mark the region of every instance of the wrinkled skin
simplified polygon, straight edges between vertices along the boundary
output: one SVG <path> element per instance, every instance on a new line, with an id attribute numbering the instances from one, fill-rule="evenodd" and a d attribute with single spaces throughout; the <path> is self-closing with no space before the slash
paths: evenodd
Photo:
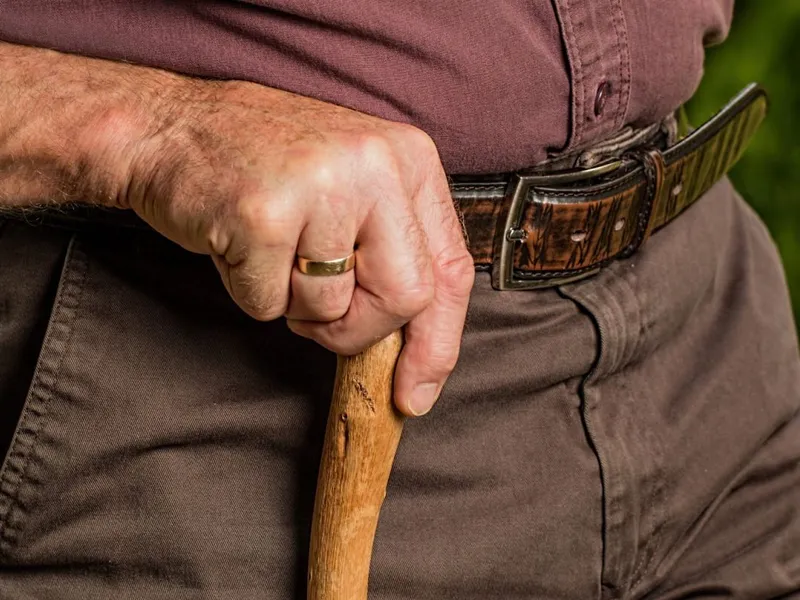
<path id="1" fill-rule="evenodd" d="M 406 342 L 395 376 L 395 399 L 400 410 L 411 415 L 423 414 L 431 408 L 456 363 L 474 272 L 434 142 L 419 129 L 252 83 L 197 80 L 143 67 L 0 44 L 1 85 L 26 101 L 0 100 L 0 158 L 15 167 L 0 191 L 0 204 L 86 201 L 133 210 L 159 232 L 190 251 L 210 255 L 234 301 L 253 318 L 266 321 L 285 317 L 292 330 L 340 354 L 354 354 L 403 326 Z M 295 264 L 296 255 L 319 261 L 342 258 L 356 250 L 357 269 L 337 276 L 314 277 L 300 273 Z"/>

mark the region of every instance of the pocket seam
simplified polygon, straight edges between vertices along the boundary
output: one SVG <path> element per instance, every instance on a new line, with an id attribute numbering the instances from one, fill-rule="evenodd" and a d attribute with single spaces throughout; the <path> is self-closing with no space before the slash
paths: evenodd
<path id="1" fill-rule="evenodd" d="M 24 524 L 27 509 L 23 493 L 31 494 L 38 482 L 31 480 L 31 465 L 42 459 L 37 453 L 39 437 L 46 424 L 49 405 L 55 394 L 58 375 L 71 343 L 74 329 L 73 324 L 79 308 L 88 266 L 88 259 L 77 246 L 77 236 L 73 236 L 68 246 L 55 300 L 37 362 L 16 430 L 0 473 L 0 555 L 8 555 L 14 544 Z"/>

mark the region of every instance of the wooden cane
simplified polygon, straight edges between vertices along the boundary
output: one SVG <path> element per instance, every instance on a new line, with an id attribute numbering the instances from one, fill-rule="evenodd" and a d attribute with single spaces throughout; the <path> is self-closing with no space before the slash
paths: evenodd
<path id="1" fill-rule="evenodd" d="M 392 396 L 393 374 L 403 341 L 401 332 L 396 332 L 356 357 L 339 357 L 333 399 L 329 414 L 317 487 L 311 537 L 307 593 L 308 600 L 366 600 L 373 542 L 390 472 L 402 431 L 403 418 L 394 406 Z"/>

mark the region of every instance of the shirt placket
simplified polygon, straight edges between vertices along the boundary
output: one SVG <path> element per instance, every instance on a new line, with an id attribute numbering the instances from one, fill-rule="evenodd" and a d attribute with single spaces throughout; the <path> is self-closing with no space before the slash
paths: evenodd
<path id="1" fill-rule="evenodd" d="M 613 134 L 625 124 L 630 96 L 631 78 L 630 55 L 626 22 L 621 0 L 554 0 L 561 27 L 562 35 L 570 70 L 571 92 L 571 119 L 570 136 L 565 151 L 570 151 L 588 146 Z"/>

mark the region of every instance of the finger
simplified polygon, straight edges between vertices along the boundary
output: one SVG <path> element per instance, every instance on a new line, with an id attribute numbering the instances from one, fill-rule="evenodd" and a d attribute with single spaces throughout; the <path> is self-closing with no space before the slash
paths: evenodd
<path id="1" fill-rule="evenodd" d="M 359 224 L 359 215 L 346 199 L 328 199 L 319 203 L 311 216 L 298 241 L 297 255 L 317 262 L 344 258 L 353 253 Z M 302 273 L 295 264 L 291 278 L 291 296 L 286 316 L 289 320 L 304 320 L 320 322 L 330 322 L 342 318 L 349 309 L 355 288 L 356 274 L 353 270 L 336 276 L 313 276 Z"/>
<path id="2" fill-rule="evenodd" d="M 399 410 L 407 415 L 418 416 L 430 411 L 437 399 L 446 380 L 456 365 L 474 277 L 474 263 L 466 247 L 459 219 L 453 205 L 444 173 L 437 173 L 432 176 L 430 185 L 423 189 L 420 195 L 419 213 L 430 247 L 434 277 L 434 297 L 432 303 L 406 325 L 406 343 L 399 359 L 394 382 L 395 402 Z"/>
<path id="3" fill-rule="evenodd" d="M 286 320 L 290 330 L 297 334 L 315 341 L 324 347 L 338 354 L 349 356 L 356 354 L 384 338 L 394 331 L 404 326 L 408 322 L 409 317 L 394 315 L 386 310 L 382 299 L 364 288 L 357 285 L 347 314 L 343 318 L 327 323 L 299 320 Z M 354 324 L 363 327 L 363 331 L 353 332 Z"/>
<path id="4" fill-rule="evenodd" d="M 384 200 L 374 207 L 362 226 L 358 239 L 357 283 L 348 312 L 339 320 L 326 324 L 289 320 L 289 326 L 295 332 L 309 338 L 338 353 L 348 355 L 357 353 L 403 325 L 425 308 L 433 298 L 433 278 L 427 241 L 416 217 L 410 210 L 409 202 L 397 198 L 397 187 L 392 191 L 386 190 L 382 196 Z"/>
<path id="5" fill-rule="evenodd" d="M 312 276 L 301 273 L 296 267 L 292 270 L 291 283 L 291 298 L 285 315 L 287 319 L 296 321 L 327 322 L 332 322 L 342 318 L 347 312 L 351 304 L 355 288 L 356 277 L 354 271 L 332 276 Z"/>
<path id="6" fill-rule="evenodd" d="M 237 223 L 223 254 L 212 255 L 214 262 L 231 297 L 247 314 L 261 321 L 273 320 L 283 315 L 288 307 L 291 275 L 295 257 L 297 240 L 303 224 L 302 214 L 291 209 L 291 203 L 271 203 L 254 199 L 240 208 Z"/>

